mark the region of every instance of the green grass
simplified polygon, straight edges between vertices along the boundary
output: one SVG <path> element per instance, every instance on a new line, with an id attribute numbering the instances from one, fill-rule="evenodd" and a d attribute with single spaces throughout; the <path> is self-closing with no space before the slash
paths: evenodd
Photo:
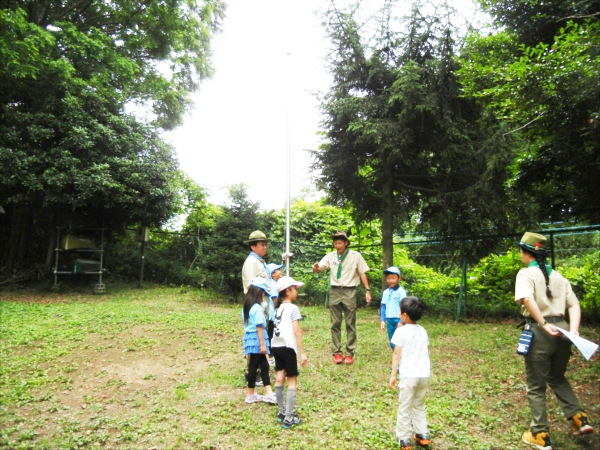
<path id="1" fill-rule="evenodd" d="M 331 361 L 328 311 L 319 307 L 300 307 L 307 316 L 302 325 L 309 361 L 299 377 L 297 409 L 304 423 L 293 430 L 283 430 L 275 420 L 276 408 L 265 404 L 244 405 L 245 390 L 240 307 L 206 292 L 176 288 L 149 288 L 141 290 L 117 286 L 103 296 L 69 293 L 29 292 L 0 294 L 0 449 L 67 449 L 71 448 L 142 449 L 224 449 L 228 448 L 343 449 L 388 449 L 396 446 L 393 432 L 397 406 L 397 393 L 387 386 L 391 356 L 385 333 L 379 331 L 377 312 L 371 308 L 358 311 L 358 347 L 354 366 L 334 366 Z M 421 323 L 429 331 L 433 374 L 426 401 L 434 449 L 509 449 L 528 448 L 520 443 L 520 433 L 528 428 L 529 414 L 526 402 L 523 361 L 514 350 L 519 331 L 512 322 L 493 323 L 475 322 L 456 323 L 450 319 L 426 317 Z M 591 363 L 574 353 L 568 375 L 581 402 L 597 425 L 600 411 L 600 365 L 597 354 Z M 600 448 L 599 433 L 581 440 L 566 435 L 567 424 L 553 396 L 547 398 L 555 449 Z M 584 328 L 581 335 L 600 342 L 599 330 Z"/>

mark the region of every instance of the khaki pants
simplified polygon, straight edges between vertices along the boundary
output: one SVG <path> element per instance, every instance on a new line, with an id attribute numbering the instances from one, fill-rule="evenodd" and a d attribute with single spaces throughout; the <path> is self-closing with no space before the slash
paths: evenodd
<path id="1" fill-rule="evenodd" d="M 342 316 L 345 316 L 346 332 L 347 336 L 346 345 L 346 351 L 348 355 L 353 356 L 356 346 L 356 288 L 345 288 L 331 287 L 329 294 L 329 303 L 331 322 L 332 344 L 332 354 L 342 353 L 341 348 L 341 328 Z"/>
<path id="2" fill-rule="evenodd" d="M 429 383 L 429 378 L 400 378 L 399 385 L 399 406 L 395 431 L 397 440 L 411 440 L 413 434 L 424 434 L 428 433 L 428 429 L 424 399 L 425 394 Z"/>
<path id="3" fill-rule="evenodd" d="M 571 343 L 569 339 L 563 336 L 551 336 L 537 324 L 533 324 L 532 329 L 534 336 L 529 353 L 525 357 L 525 364 L 527 380 L 527 395 L 532 417 L 530 426 L 532 433 L 536 434 L 545 431 L 549 431 L 546 409 L 546 386 L 550 386 L 554 392 L 566 418 L 570 418 L 581 410 L 577 399 L 568 381 L 564 375 L 566 371 L 571 353 Z M 566 321 L 560 321 L 553 325 L 568 330 L 569 326 Z"/>

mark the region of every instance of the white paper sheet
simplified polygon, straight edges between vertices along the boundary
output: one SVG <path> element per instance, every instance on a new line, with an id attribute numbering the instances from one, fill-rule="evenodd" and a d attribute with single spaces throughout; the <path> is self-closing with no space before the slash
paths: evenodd
<path id="1" fill-rule="evenodd" d="M 592 342 L 574 334 L 573 334 L 566 330 L 556 327 L 558 330 L 571 340 L 573 344 L 577 347 L 585 358 L 589 360 L 596 351 L 598 349 L 599 345 Z"/>

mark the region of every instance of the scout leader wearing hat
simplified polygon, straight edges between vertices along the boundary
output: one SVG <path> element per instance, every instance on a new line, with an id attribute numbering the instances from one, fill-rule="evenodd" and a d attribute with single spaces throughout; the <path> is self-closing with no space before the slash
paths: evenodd
<path id="1" fill-rule="evenodd" d="M 244 244 L 249 245 L 251 251 L 244 263 L 242 270 L 242 278 L 244 294 L 248 293 L 248 288 L 254 278 L 261 277 L 268 280 L 269 277 L 268 272 L 267 265 L 264 258 L 267 252 L 267 243 L 269 240 L 263 232 L 257 230 L 250 233 L 248 240 L 244 240 Z"/>
<path id="2" fill-rule="evenodd" d="M 550 267 L 546 262 L 549 241 L 542 235 L 528 232 L 523 235 L 519 243 L 521 258 L 526 267 L 520 270 L 516 278 L 515 293 L 515 302 L 522 304 L 522 312 L 530 326 L 534 335 L 528 354 L 524 356 L 527 380 L 527 395 L 532 417 L 529 430 L 522 435 L 523 441 L 542 450 L 552 450 L 550 439 L 545 397 L 547 384 L 552 388 L 565 415 L 572 424 L 572 434 L 576 436 L 593 432 L 593 429 L 589 424 L 587 415 L 582 409 L 568 381 L 564 376 L 571 353 L 571 342 L 558 331 L 557 327 L 568 330 L 572 333 L 578 335 L 581 313 L 580 306 L 568 280 Z M 564 314 L 567 309 L 569 313 L 570 324 L 566 322 Z"/>
<path id="3" fill-rule="evenodd" d="M 361 281 L 366 289 L 366 303 L 371 303 L 371 294 L 366 273 L 369 268 L 361 254 L 348 248 L 350 243 L 345 232 L 339 231 L 331 236 L 336 250 L 324 256 L 319 263 L 314 263 L 312 267 L 314 272 L 320 272 L 330 269 L 330 281 L 329 302 L 331 322 L 332 344 L 332 351 L 334 358 L 334 363 L 339 364 L 343 362 L 347 364 L 352 364 L 356 343 L 356 288 Z M 341 344 L 341 327 L 342 315 L 345 315 L 346 329 L 347 334 L 346 349 L 347 354 L 345 359 L 342 355 Z"/>

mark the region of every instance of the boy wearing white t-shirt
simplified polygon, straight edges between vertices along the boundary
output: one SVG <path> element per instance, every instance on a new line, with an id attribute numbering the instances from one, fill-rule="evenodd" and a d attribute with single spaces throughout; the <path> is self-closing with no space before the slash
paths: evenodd
<path id="1" fill-rule="evenodd" d="M 427 331 L 415 322 L 420 319 L 425 309 L 425 304 L 417 297 L 410 296 L 403 299 L 400 308 L 400 319 L 406 325 L 396 329 L 391 341 L 394 345 L 391 375 L 389 384 L 392 389 L 396 389 L 398 371 L 400 376 L 399 391 L 399 405 L 395 433 L 402 450 L 412 450 L 411 439 L 413 435 L 418 443 L 423 446 L 429 445 L 430 441 L 427 423 L 424 399 L 430 377 L 430 362 L 428 349 L 429 345 Z"/>
<path id="2" fill-rule="evenodd" d="M 276 421 L 281 422 L 284 429 L 299 425 L 301 421 L 294 411 L 296 396 L 298 369 L 298 359 L 296 355 L 300 355 L 300 363 L 303 368 L 306 364 L 308 359 L 303 346 L 301 329 L 299 323 L 302 317 L 297 306 L 291 303 L 298 298 L 298 289 L 305 283 L 299 282 L 288 276 L 284 276 L 277 281 L 277 288 L 279 295 L 276 307 L 274 336 L 271 344 L 275 362 L 276 379 L 275 390 L 279 410 Z M 287 397 L 284 402 L 284 382 L 287 377 Z"/>

